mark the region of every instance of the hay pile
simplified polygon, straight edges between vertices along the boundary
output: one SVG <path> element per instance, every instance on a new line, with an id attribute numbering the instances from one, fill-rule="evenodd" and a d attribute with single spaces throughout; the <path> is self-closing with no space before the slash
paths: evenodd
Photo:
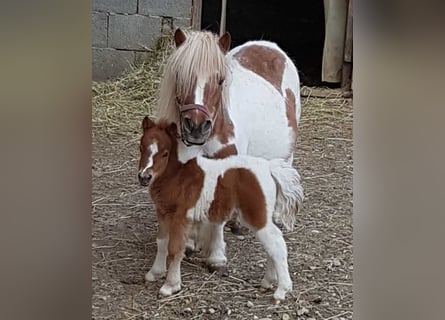
<path id="1" fill-rule="evenodd" d="M 156 49 L 150 52 L 146 61 L 140 66 L 132 66 L 131 69 L 120 77 L 111 81 L 103 82 L 93 82 L 92 87 L 92 118 L 94 131 L 98 131 L 109 134 L 131 132 L 139 129 L 141 118 L 146 115 L 152 116 L 156 107 L 157 96 L 157 92 L 165 60 L 174 48 L 171 36 L 165 35 L 159 39 Z"/>

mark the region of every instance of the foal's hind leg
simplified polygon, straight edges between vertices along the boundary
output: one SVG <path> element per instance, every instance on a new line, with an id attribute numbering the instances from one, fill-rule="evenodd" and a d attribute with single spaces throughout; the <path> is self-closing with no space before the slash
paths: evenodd
<path id="1" fill-rule="evenodd" d="M 273 260 L 268 256 L 267 259 L 266 271 L 264 276 L 261 282 L 261 286 L 260 291 L 265 292 L 273 287 L 277 280 L 277 275 L 274 264 Z"/>
<path id="2" fill-rule="evenodd" d="M 287 247 L 281 232 L 270 220 L 265 227 L 257 231 L 256 234 L 257 239 L 262 243 L 275 268 L 278 280 L 278 285 L 273 297 L 277 303 L 285 299 L 285 294 L 292 290 L 292 281 L 289 274 L 287 259 Z M 269 276 L 266 274 L 265 279 Z"/>

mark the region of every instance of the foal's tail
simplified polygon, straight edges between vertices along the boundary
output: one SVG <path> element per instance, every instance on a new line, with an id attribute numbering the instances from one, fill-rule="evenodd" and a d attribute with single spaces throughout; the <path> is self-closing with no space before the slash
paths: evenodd
<path id="1" fill-rule="evenodd" d="M 300 176 L 297 170 L 287 161 L 280 159 L 270 160 L 269 164 L 272 176 L 277 186 L 277 195 L 274 213 L 274 218 L 279 218 L 287 230 L 292 231 L 296 220 L 296 216 L 302 205 L 304 199 L 303 188 L 300 182 Z"/>

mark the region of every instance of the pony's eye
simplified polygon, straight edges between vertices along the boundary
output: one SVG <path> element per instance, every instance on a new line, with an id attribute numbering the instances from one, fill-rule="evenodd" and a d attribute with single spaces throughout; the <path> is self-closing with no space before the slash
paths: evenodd
<path id="1" fill-rule="evenodd" d="M 220 86 L 224 83 L 225 79 L 223 78 L 222 78 L 218 81 L 218 85 L 220 85 Z"/>

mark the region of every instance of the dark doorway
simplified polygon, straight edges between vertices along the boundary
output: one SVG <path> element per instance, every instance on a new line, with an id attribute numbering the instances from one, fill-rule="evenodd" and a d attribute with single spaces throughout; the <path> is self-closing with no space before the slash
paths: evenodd
<path id="1" fill-rule="evenodd" d="M 239 1 L 227 0 L 226 21 L 226 30 L 230 32 L 232 37 L 232 47 L 243 43 L 249 40 L 265 39 L 275 42 L 292 58 L 298 68 L 302 85 L 314 86 L 321 85 L 321 72 L 324 38 L 324 6 L 322 0 L 311 0 L 301 1 L 289 0 L 281 1 L 259 0 L 245 0 Z M 221 11 L 221 0 L 204 0 L 202 5 L 201 28 L 219 33 Z"/>

